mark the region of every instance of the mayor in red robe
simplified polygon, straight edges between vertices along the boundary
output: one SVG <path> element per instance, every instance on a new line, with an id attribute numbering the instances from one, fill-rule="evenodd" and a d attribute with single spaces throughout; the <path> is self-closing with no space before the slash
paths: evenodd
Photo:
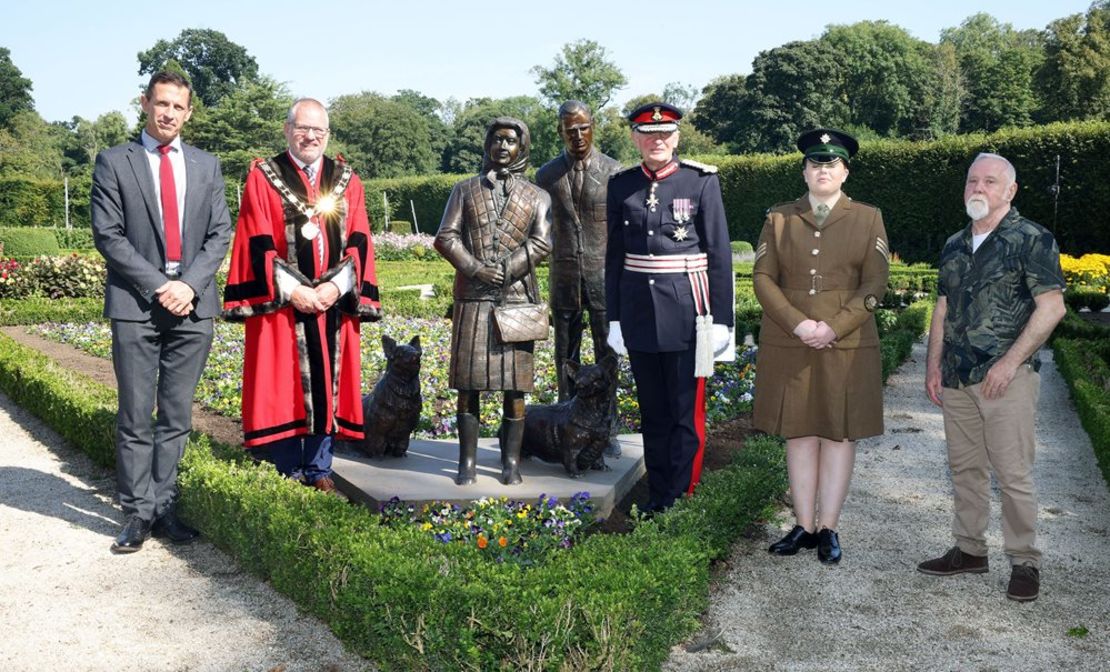
<path id="1" fill-rule="evenodd" d="M 256 458 L 273 462 L 279 471 L 325 491 L 331 490 L 332 437 L 354 441 L 364 438 L 361 399 L 359 322 L 381 319 L 372 243 L 362 183 L 347 164 L 324 156 L 329 131 L 327 112 L 318 101 L 303 98 L 295 103 L 284 126 L 289 150 L 267 160 L 257 159 L 248 175 L 239 214 L 224 301 L 224 318 L 245 321 L 242 415 L 244 444 Z"/>

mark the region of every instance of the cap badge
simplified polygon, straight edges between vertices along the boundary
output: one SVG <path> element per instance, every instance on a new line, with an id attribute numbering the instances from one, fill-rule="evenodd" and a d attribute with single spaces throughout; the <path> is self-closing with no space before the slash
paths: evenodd
<path id="1" fill-rule="evenodd" d="M 657 122 L 663 120 L 663 115 L 662 115 L 660 106 L 655 106 L 653 109 L 652 120 Z"/>
<path id="2" fill-rule="evenodd" d="M 822 144 L 828 144 L 831 140 L 831 136 L 827 133 L 820 135 L 819 141 L 820 140 Z"/>

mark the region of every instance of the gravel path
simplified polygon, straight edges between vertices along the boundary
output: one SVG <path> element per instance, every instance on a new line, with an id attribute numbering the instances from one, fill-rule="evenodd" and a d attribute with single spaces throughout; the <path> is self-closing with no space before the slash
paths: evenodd
<path id="1" fill-rule="evenodd" d="M 1044 553 L 1041 598 L 1030 605 L 1013 603 L 1003 596 L 1009 572 L 1001 547 L 996 494 L 989 535 L 991 573 L 944 578 L 914 572 L 915 564 L 950 547 L 950 498 L 941 417 L 922 391 L 924 351 L 918 344 L 910 361 L 892 377 L 886 390 L 887 435 L 860 443 L 856 474 L 840 530 L 846 557 L 839 567 L 822 567 L 811 551 L 790 559 L 770 556 L 764 548 L 791 526 L 789 512 L 737 546 L 716 576 L 704 632 L 684 646 L 676 647 L 664 668 L 670 672 L 724 670 L 1110 670 L 1110 498 L 1064 386 L 1046 350 L 1039 415 L 1036 477 L 1040 500 L 1040 545 Z M 180 549 L 151 540 L 138 555 L 112 556 L 107 549 L 122 517 L 111 501 L 115 478 L 69 447 L 52 431 L 0 394 L 0 537 L 5 542 L 0 564 L 0 668 L 6 671 L 135 669 L 156 671 L 211 670 L 339 671 L 369 669 L 368 663 L 347 652 L 321 622 L 298 613 L 295 606 L 204 540 Z M 1069 628 L 1088 628 L 1086 637 L 1068 636 Z"/>
<path id="2" fill-rule="evenodd" d="M 951 496 L 941 415 L 923 393 L 925 346 L 918 344 L 910 360 L 890 380 L 885 392 L 886 435 L 860 442 L 852 489 L 839 529 L 845 556 L 839 567 L 823 567 L 812 550 L 787 559 L 769 555 L 765 548 L 793 525 L 789 511 L 750 540 L 740 541 L 715 581 L 704 632 L 684 647 L 676 647 L 664 669 L 669 671 L 752 670 L 1110 670 L 1110 496 L 1062 380 L 1045 350 L 1037 428 L 1036 484 L 1039 498 L 1039 546 L 1043 552 L 1041 598 L 1021 605 L 1004 597 L 1010 569 L 1002 548 L 997 488 L 992 496 L 992 521 L 988 533 L 990 573 L 933 578 L 914 571 L 917 563 L 951 548 Z M 1069 628 L 1088 628 L 1086 637 L 1068 636 Z"/>
<path id="3" fill-rule="evenodd" d="M 347 652 L 321 621 L 299 613 L 296 607 L 203 538 L 192 545 L 176 548 L 151 539 L 138 554 L 113 556 L 108 549 L 120 526 L 121 512 L 110 502 L 115 490 L 114 474 L 98 467 L 4 395 L 0 396 L 0 536 L 4 546 L 0 558 L 0 668 L 6 672 L 69 670 L 92 672 L 126 669 L 149 671 L 216 671 L 333 672 L 370 669 L 365 660 Z"/>

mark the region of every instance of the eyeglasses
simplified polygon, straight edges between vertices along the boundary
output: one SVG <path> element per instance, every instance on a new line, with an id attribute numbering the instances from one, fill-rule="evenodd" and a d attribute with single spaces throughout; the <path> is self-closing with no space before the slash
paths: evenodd
<path id="1" fill-rule="evenodd" d="M 302 125 L 294 125 L 293 128 L 295 133 L 299 135 L 308 135 L 312 133 L 319 137 L 325 137 L 330 133 L 329 129 L 312 126 Z"/>

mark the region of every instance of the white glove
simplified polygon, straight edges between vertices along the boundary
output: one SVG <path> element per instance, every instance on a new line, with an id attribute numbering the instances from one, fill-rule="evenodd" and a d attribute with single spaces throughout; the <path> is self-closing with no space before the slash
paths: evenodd
<path id="1" fill-rule="evenodd" d="M 713 324 L 711 334 L 713 350 L 715 356 L 721 355 L 730 346 L 732 339 L 732 334 L 728 326 L 721 324 Z"/>
<path id="2" fill-rule="evenodd" d="M 611 321 L 609 324 L 609 331 L 607 339 L 608 346 L 620 355 L 627 355 L 627 349 L 626 349 L 619 321 Z"/>

